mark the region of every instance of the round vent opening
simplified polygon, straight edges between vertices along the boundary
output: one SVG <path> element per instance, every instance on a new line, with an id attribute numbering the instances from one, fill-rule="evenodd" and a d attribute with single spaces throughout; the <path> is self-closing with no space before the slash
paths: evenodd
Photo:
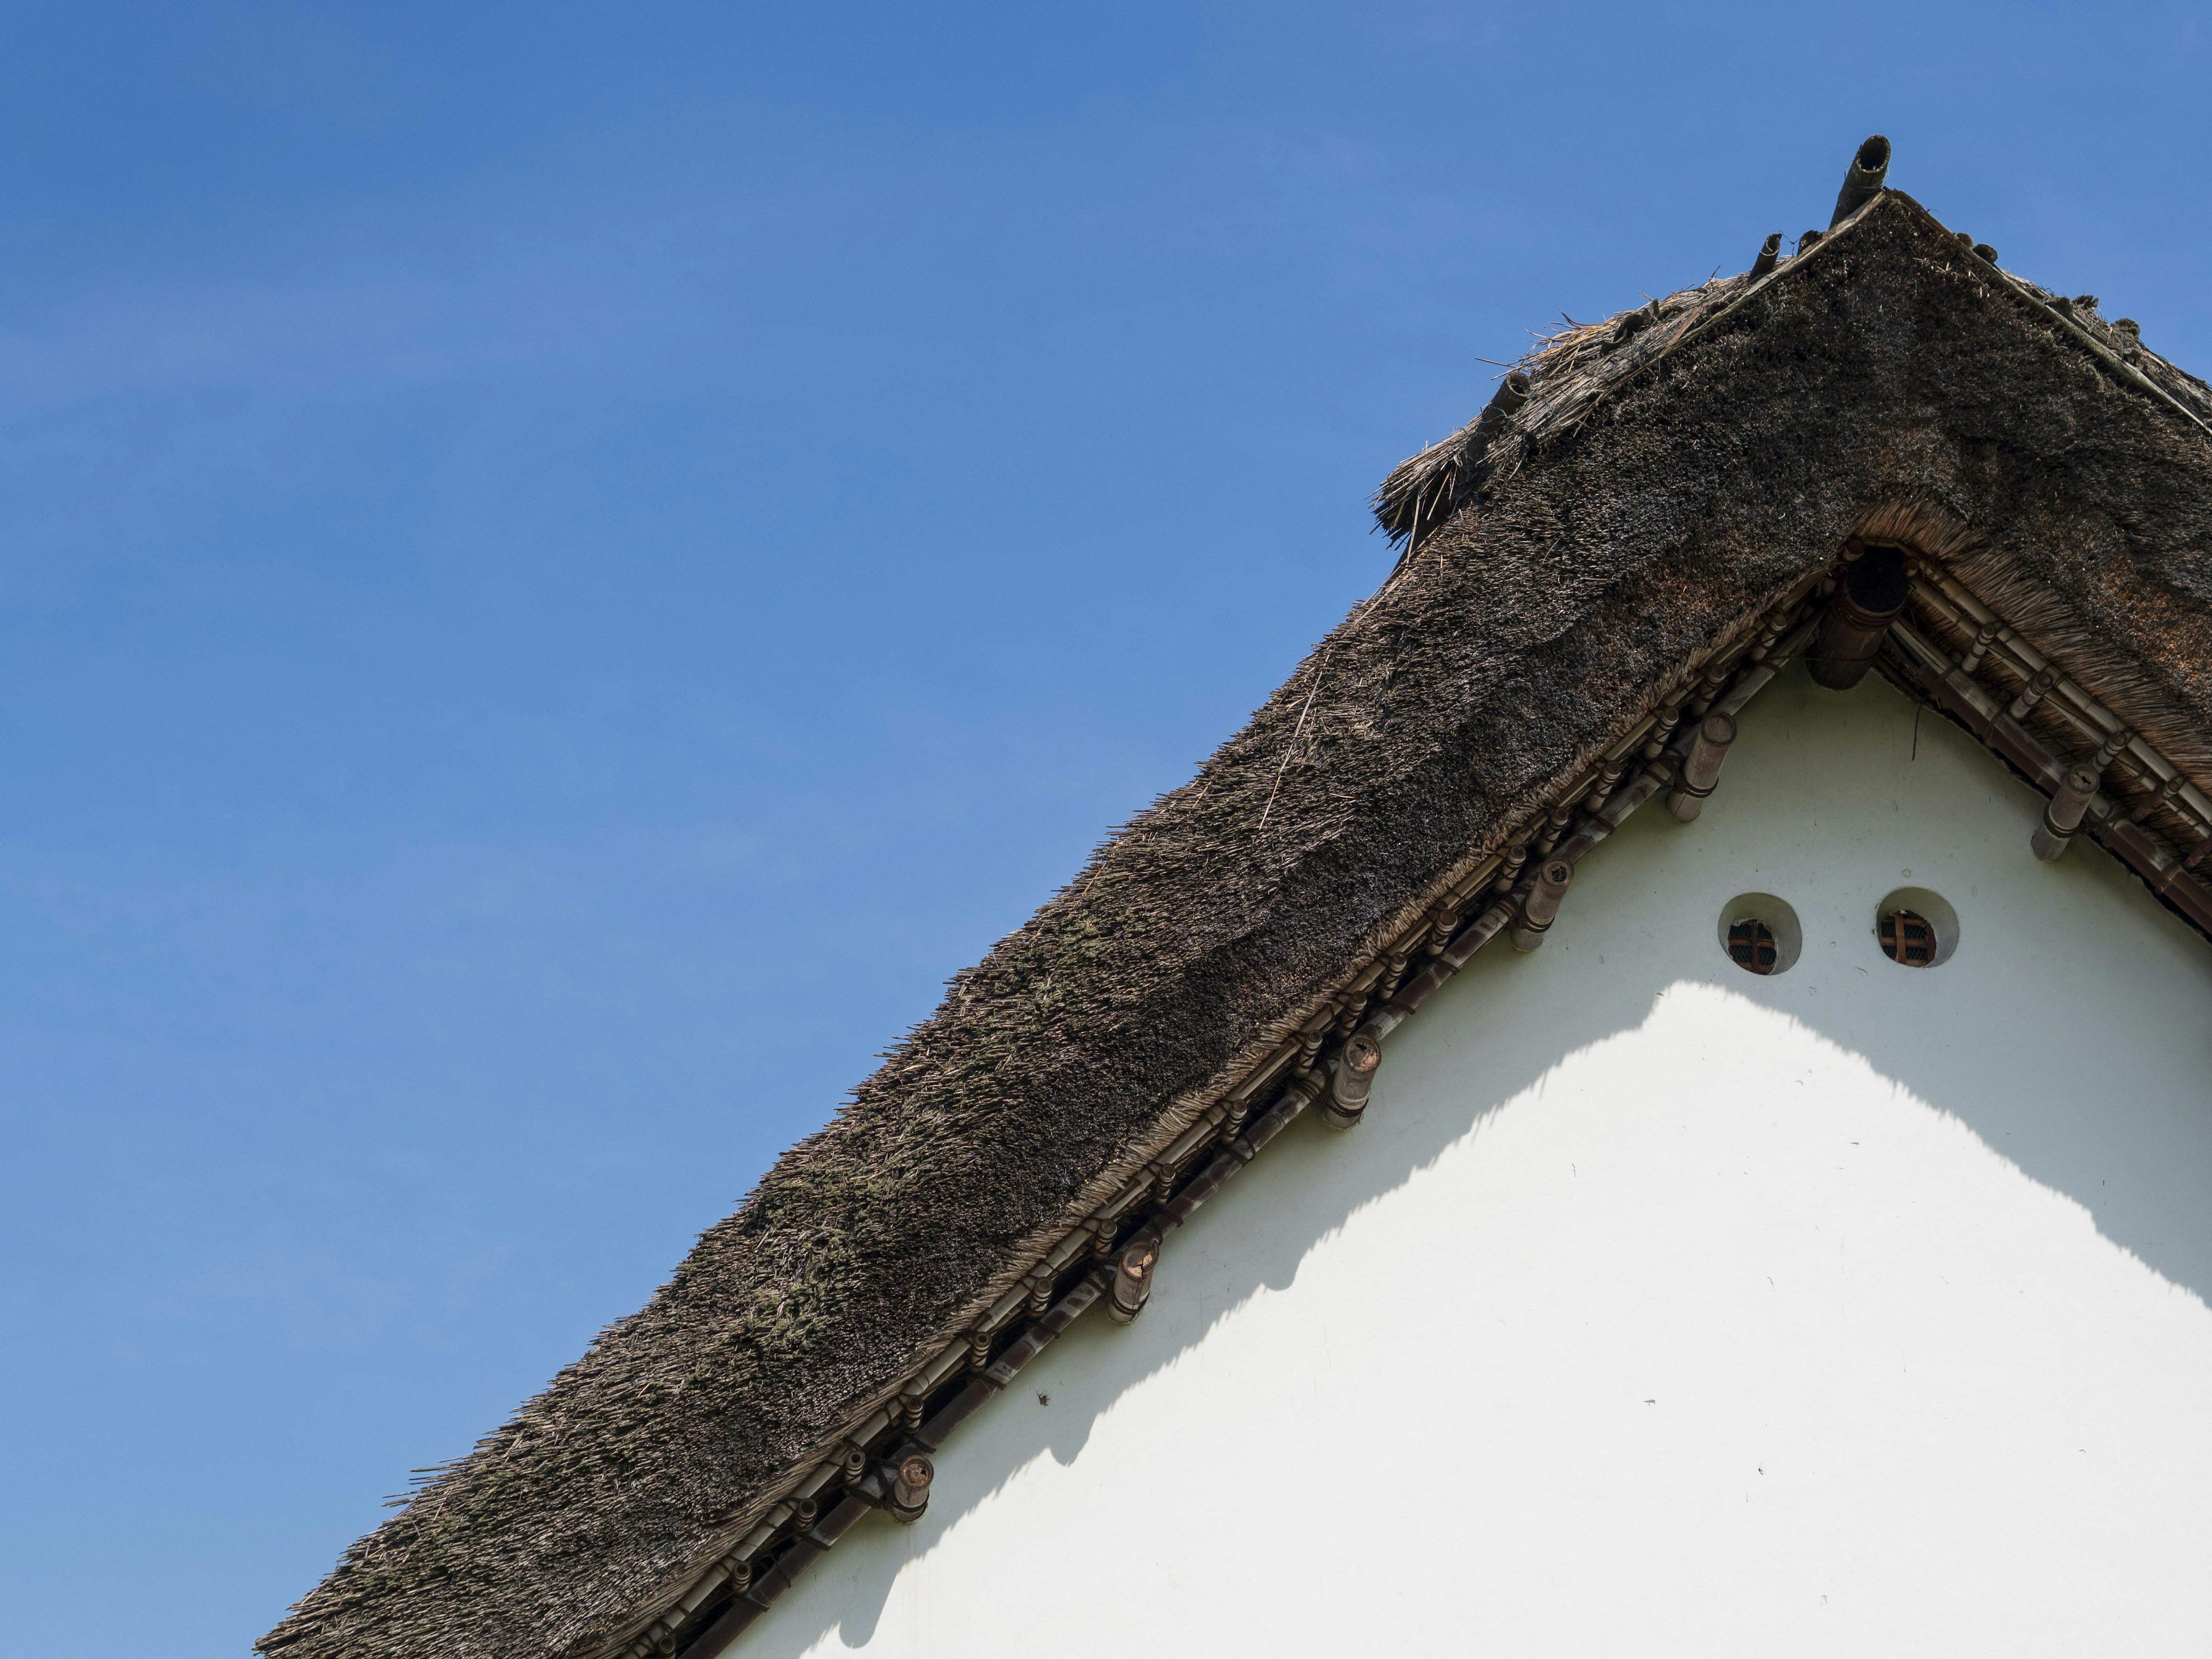
<path id="1" fill-rule="evenodd" d="M 1943 965 L 1955 952 L 1960 937 L 1956 910 L 1938 894 L 1923 888 L 1899 888 L 1883 898 L 1876 909 L 1874 931 L 1877 945 L 1886 958 L 1904 967 L 1920 969 Z"/>
<path id="2" fill-rule="evenodd" d="M 1786 972 L 1796 964 L 1802 951 L 1802 933 L 1796 912 L 1787 902 L 1772 894 L 1747 893 L 1734 898 L 1721 912 L 1718 936 L 1723 952 L 1739 969 L 1765 977 Z"/>

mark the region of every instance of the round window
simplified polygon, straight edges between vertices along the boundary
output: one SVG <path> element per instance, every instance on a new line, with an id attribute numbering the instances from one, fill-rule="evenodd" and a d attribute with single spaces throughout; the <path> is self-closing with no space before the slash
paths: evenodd
<path id="1" fill-rule="evenodd" d="M 1956 911 L 1941 896 L 1923 888 L 1899 888 L 1883 898 L 1876 910 L 1875 936 L 1884 956 L 1902 966 L 1918 969 L 1942 965 L 1955 951 L 1960 935 Z"/>
<path id="2" fill-rule="evenodd" d="M 1771 894 L 1751 893 L 1739 896 L 1722 909 L 1718 941 L 1729 959 L 1741 969 L 1764 977 L 1787 972 L 1796 963 L 1802 949 L 1802 930 L 1793 908 Z"/>
<path id="3" fill-rule="evenodd" d="M 1773 974 L 1779 961 L 1778 949 L 1774 933 L 1766 922 L 1754 919 L 1747 919 L 1733 924 L 1729 930 L 1727 942 L 1729 955 L 1735 963 L 1751 972 L 1764 975 Z"/>
<path id="4" fill-rule="evenodd" d="M 1922 967 L 1933 965 L 1936 946 L 1934 927 L 1925 918 L 1911 910 L 1901 908 L 1885 912 L 1878 921 L 1878 936 L 1884 953 L 1893 961 L 1906 966 Z"/>

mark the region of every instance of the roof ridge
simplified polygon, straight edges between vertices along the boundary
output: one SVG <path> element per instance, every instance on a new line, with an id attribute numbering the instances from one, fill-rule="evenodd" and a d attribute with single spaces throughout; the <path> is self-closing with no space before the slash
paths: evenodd
<path id="1" fill-rule="evenodd" d="M 2002 287 L 2036 308 L 2132 389 L 2148 392 L 2212 440 L 2212 387 L 2142 347 L 2138 335 L 2106 325 L 2124 343 L 2101 338 L 2085 324 L 2079 304 L 2002 269 L 1992 250 L 1945 226 L 1922 204 L 1903 191 L 1881 187 L 1824 232 L 1808 232 L 1797 252 L 1769 260 L 1765 251 L 1744 274 L 1712 278 L 1590 324 L 1573 324 L 1516 360 L 1504 378 L 1523 377 L 1516 396 L 1495 398 L 1475 419 L 1396 465 L 1370 498 L 1376 523 L 1393 543 L 1405 542 L 1407 556 L 1473 501 L 1504 459 L 1584 418 L 1597 403 L 1711 331 L 1755 299 L 1794 275 L 1889 200 L 1895 200 L 1968 248 Z M 2144 362 L 2180 380 L 2203 409 L 2201 414 L 2146 371 Z M 1671 319 L 1678 325 L 1662 337 L 1652 325 Z"/>

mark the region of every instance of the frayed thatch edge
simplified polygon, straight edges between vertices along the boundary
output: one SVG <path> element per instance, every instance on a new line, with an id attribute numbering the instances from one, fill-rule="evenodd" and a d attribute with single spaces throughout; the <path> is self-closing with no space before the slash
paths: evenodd
<path id="1" fill-rule="evenodd" d="M 2212 744 L 2199 725 L 2139 661 L 2106 642 L 2094 627 L 2041 579 L 2022 570 L 2002 549 L 1991 544 L 1939 501 L 1921 498 L 1884 503 L 1863 513 L 1853 531 L 1862 540 L 1898 543 L 1944 565 L 2028 644 L 2093 693 L 2114 714 L 2148 740 L 2202 792 L 2212 778 Z"/>

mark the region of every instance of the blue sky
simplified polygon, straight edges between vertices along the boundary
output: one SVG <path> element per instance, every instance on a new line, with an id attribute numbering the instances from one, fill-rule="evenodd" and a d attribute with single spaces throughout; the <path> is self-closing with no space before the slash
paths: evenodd
<path id="1" fill-rule="evenodd" d="M 1748 262 L 1764 234 L 1822 225 L 1856 141 L 1891 135 L 1894 182 L 2051 287 L 2098 295 L 2184 366 L 2212 369 L 2206 26 L 2191 8 L 1255 6 L 97 5 L 0 13 L 0 1572 L 15 1650 L 236 1656 L 380 1515 L 412 1468 L 457 1455 L 653 1287 L 689 1245 L 1116 821 L 1182 779 L 1389 567 L 1364 501 L 1389 465 L 1468 419 L 1534 326 L 1609 312 Z"/>

